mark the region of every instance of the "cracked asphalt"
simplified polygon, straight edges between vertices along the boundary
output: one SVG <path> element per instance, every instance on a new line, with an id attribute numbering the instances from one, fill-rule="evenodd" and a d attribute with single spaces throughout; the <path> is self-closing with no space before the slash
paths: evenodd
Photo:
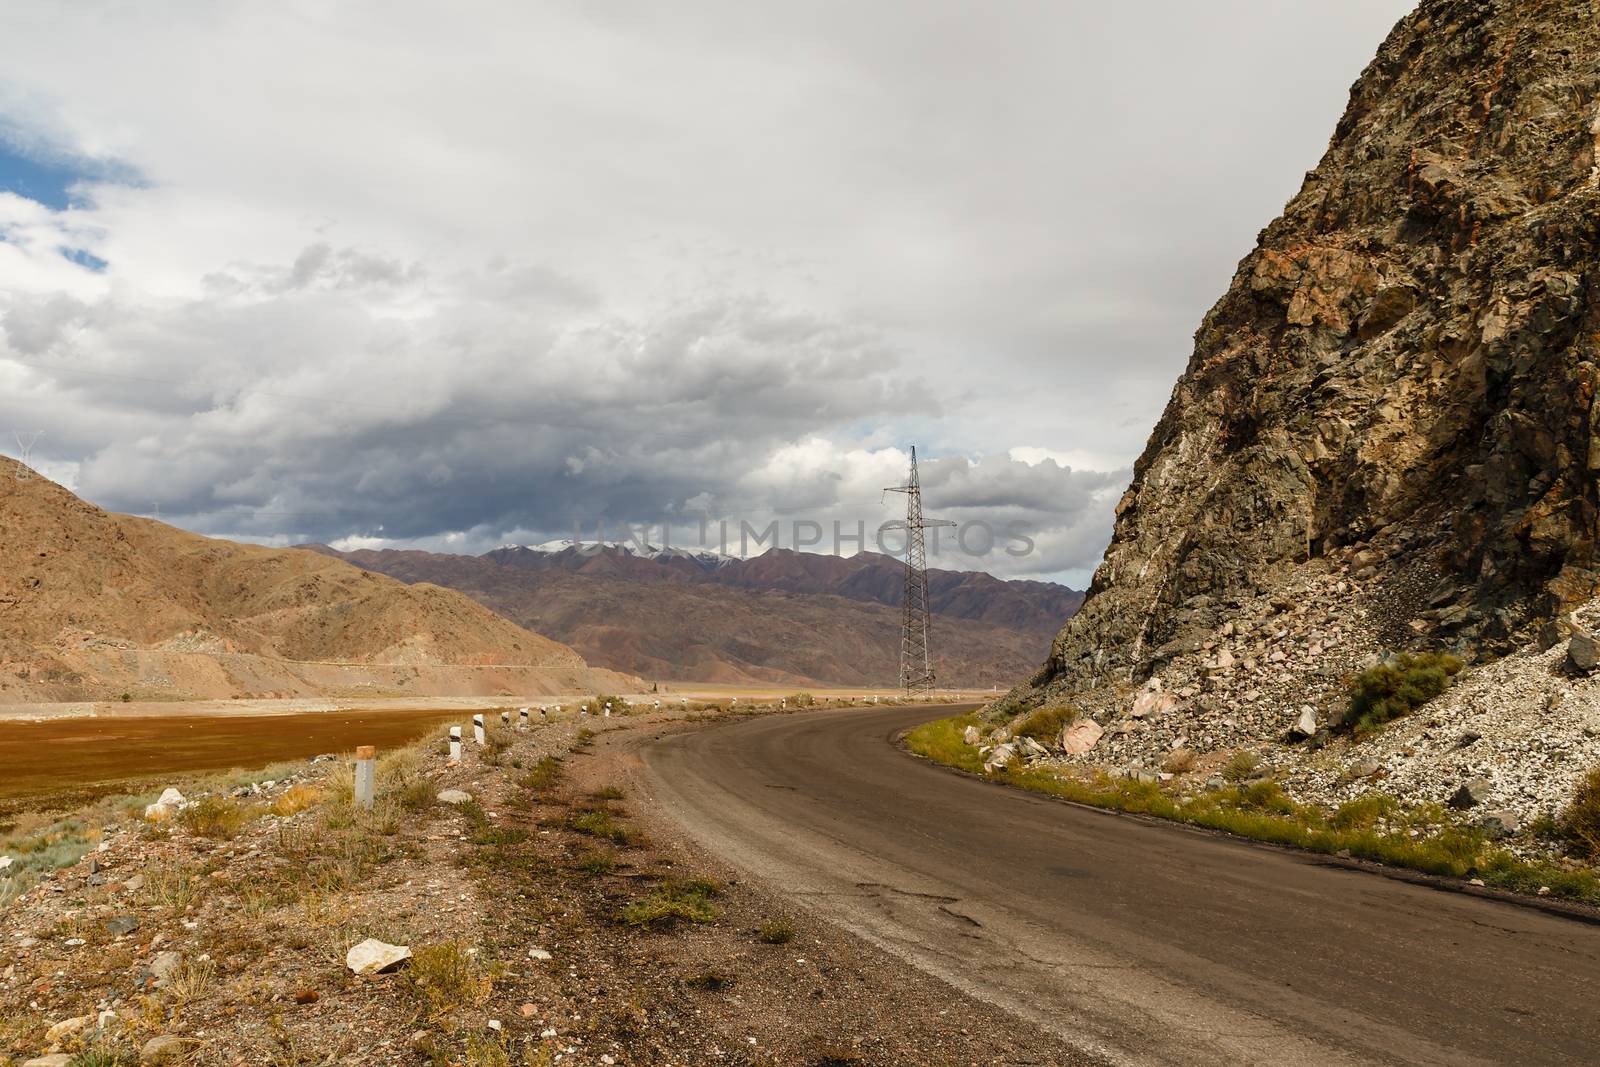
<path id="1" fill-rule="evenodd" d="M 1351 869 L 1322 858 L 1062 803 L 954 773 L 909 756 L 894 743 L 901 731 L 952 709 L 924 706 L 823 711 L 751 719 L 653 738 L 642 745 L 635 786 L 697 843 L 774 889 L 959 989 L 1039 1025 L 1081 1056 L 1126 1064 L 1592 1064 L 1600 1061 L 1600 925 Z"/>

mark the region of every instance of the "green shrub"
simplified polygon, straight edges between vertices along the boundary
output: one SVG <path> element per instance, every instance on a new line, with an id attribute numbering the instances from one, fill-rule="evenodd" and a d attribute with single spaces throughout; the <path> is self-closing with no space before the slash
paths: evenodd
<path id="1" fill-rule="evenodd" d="M 815 699 L 811 693 L 807 692 L 798 692 L 791 698 L 795 707 L 811 707 L 816 703 Z"/>
<path id="2" fill-rule="evenodd" d="M 1462 669 L 1462 661 L 1452 656 L 1436 653 L 1403 654 L 1388 662 L 1362 672 L 1352 681 L 1349 708 L 1342 726 L 1358 736 L 1370 734 L 1388 722 L 1410 713 L 1445 690 L 1451 678 Z"/>
<path id="3" fill-rule="evenodd" d="M 585 809 L 573 815 L 569 821 L 570 828 L 581 833 L 608 840 L 619 845 L 628 845 L 633 839 L 633 833 L 609 811 L 598 809 Z"/>
<path id="4" fill-rule="evenodd" d="M 1560 834 L 1574 851 L 1590 859 L 1600 858 L 1600 766 L 1587 772 L 1578 785 L 1571 800 L 1562 812 L 1556 823 Z"/>
<path id="5" fill-rule="evenodd" d="M 1060 706 L 1039 709 L 1031 713 L 1018 724 L 1014 731 L 1016 735 L 1028 737 L 1043 744 L 1053 744 L 1063 728 L 1077 720 L 1080 714 L 1078 709 L 1068 706 Z"/>
<path id="6" fill-rule="evenodd" d="M 761 924 L 758 931 L 760 939 L 767 944 L 779 945 L 788 943 L 793 940 L 795 933 L 793 927 L 784 920 L 769 920 Z"/>
<path id="7" fill-rule="evenodd" d="M 559 779 L 560 771 L 560 760 L 553 756 L 545 756 L 517 780 L 519 785 L 534 792 L 543 792 L 553 787 Z"/>

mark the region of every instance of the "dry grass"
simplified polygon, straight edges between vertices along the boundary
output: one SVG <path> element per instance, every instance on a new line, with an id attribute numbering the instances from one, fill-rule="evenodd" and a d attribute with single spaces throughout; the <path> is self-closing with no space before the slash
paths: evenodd
<path id="1" fill-rule="evenodd" d="M 415 947 L 407 975 L 409 987 L 431 1019 L 438 1020 L 461 1010 L 478 1007 L 487 1002 L 492 992 L 495 974 L 480 964 L 476 954 L 458 940 L 451 940 L 439 944 Z"/>
<path id="2" fill-rule="evenodd" d="M 704 879 L 693 879 L 686 881 L 669 880 L 661 883 L 647 896 L 631 902 L 622 909 L 620 916 L 624 923 L 634 926 L 647 926 L 664 929 L 681 919 L 694 923 L 708 923 L 716 920 L 720 913 L 712 899 L 721 893 L 715 883 Z"/>

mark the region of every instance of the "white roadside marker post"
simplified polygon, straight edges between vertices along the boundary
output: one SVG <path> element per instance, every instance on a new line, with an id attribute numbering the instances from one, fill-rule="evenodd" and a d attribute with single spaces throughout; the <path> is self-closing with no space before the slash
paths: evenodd
<path id="1" fill-rule="evenodd" d="M 501 721 L 503 726 L 510 726 L 510 714 L 509 710 L 501 711 Z"/>
<path id="2" fill-rule="evenodd" d="M 450 729 L 450 750 L 449 758 L 451 762 L 459 762 L 461 758 L 462 734 L 462 727 L 453 725 Z"/>
<path id="3" fill-rule="evenodd" d="M 353 799 L 355 807 L 369 809 L 373 806 L 375 795 L 375 746 L 365 745 L 356 747 L 355 757 Z"/>
<path id="4" fill-rule="evenodd" d="M 612 710 L 612 702 L 606 701 L 604 707 L 603 717 L 608 718 L 611 716 Z"/>
<path id="5" fill-rule="evenodd" d="M 659 711 L 661 707 L 661 702 L 658 698 L 654 702 L 654 707 L 656 711 Z"/>
<path id="6" fill-rule="evenodd" d="M 484 718 L 482 714 L 475 714 L 473 717 L 473 727 L 475 743 L 480 746 L 485 744 Z"/>
<path id="7" fill-rule="evenodd" d="M 787 703 L 786 698 L 780 698 L 780 710 L 786 710 Z"/>
<path id="8" fill-rule="evenodd" d="M 525 730 L 529 728 L 530 722 L 530 709 L 527 707 L 520 707 L 520 719 L 519 728 Z"/>

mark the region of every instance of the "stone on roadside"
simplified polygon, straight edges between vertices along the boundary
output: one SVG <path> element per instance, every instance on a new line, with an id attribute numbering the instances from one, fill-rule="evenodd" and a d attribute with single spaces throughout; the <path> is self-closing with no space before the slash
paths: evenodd
<path id="1" fill-rule="evenodd" d="M 155 802 L 147 806 L 144 810 L 144 817 L 148 819 L 163 819 L 168 817 L 185 803 L 185 798 L 181 792 L 175 788 L 169 787 L 163 791 Z"/>
<path id="2" fill-rule="evenodd" d="M 533 960 L 540 961 L 548 961 L 553 958 L 551 953 L 543 948 L 533 947 L 528 950 L 528 957 Z"/>
<path id="3" fill-rule="evenodd" d="M 352 947 L 347 953 L 346 960 L 347 967 L 355 974 L 362 975 L 379 973 L 392 969 L 411 956 L 411 949 L 407 946 L 392 945 L 370 938 Z"/>
<path id="4" fill-rule="evenodd" d="M 1092 719 L 1084 718 L 1063 728 L 1060 739 L 1060 747 L 1068 754 L 1083 754 L 1092 750 L 1104 734 L 1103 728 Z"/>
<path id="5" fill-rule="evenodd" d="M 1019 739 L 1018 746 L 1025 757 L 1034 758 L 1049 757 L 1049 750 L 1031 737 L 1024 736 Z"/>
<path id="6" fill-rule="evenodd" d="M 157 987 L 165 986 L 177 973 L 182 963 L 182 957 L 179 952 L 170 950 L 158 953 L 152 961 L 148 969 Z"/>
<path id="7" fill-rule="evenodd" d="M 140 927 L 138 917 L 127 915 L 114 917 L 105 921 L 102 925 L 106 932 L 114 936 L 122 936 L 131 933 Z"/>
<path id="8" fill-rule="evenodd" d="M 21 1062 L 21 1067 L 70 1067 L 73 1057 L 64 1053 L 41 1055 Z"/>
<path id="9" fill-rule="evenodd" d="M 468 803 L 472 801 L 472 796 L 465 791 L 457 789 L 447 789 L 437 793 L 437 800 L 442 803 L 453 805 L 459 805 Z"/>
<path id="10" fill-rule="evenodd" d="M 1487 812 L 1480 821 L 1481 828 L 1492 838 L 1502 838 L 1515 835 L 1521 828 L 1521 818 L 1514 812 L 1506 811 Z"/>
<path id="11" fill-rule="evenodd" d="M 983 766 L 985 772 L 992 773 L 996 770 L 1003 769 L 1012 763 L 1016 757 L 1015 749 L 1009 744 L 1004 744 L 996 747 L 988 756 Z"/>
<path id="12" fill-rule="evenodd" d="M 94 1021 L 94 1016 L 84 1015 L 65 1019 L 52 1025 L 47 1031 L 45 1037 L 46 1042 L 52 1046 L 56 1045 L 64 1039 L 82 1030 Z"/>
<path id="13" fill-rule="evenodd" d="M 1493 789 L 1492 783 L 1486 779 L 1474 778 L 1461 784 L 1447 802 L 1450 807 L 1457 809 L 1466 809 L 1478 806 L 1485 802 Z"/>
<path id="14" fill-rule="evenodd" d="M 141 1048 L 139 1061 L 141 1065 L 162 1065 L 177 1064 L 185 1061 L 189 1054 L 199 1044 L 194 1039 L 169 1034 L 154 1037 L 145 1042 Z"/>
<path id="15" fill-rule="evenodd" d="M 1136 698 L 1129 713 L 1132 718 L 1141 719 L 1160 715 L 1176 707 L 1179 702 L 1175 695 L 1156 689 L 1151 689 L 1143 692 Z"/>
<path id="16" fill-rule="evenodd" d="M 1600 662 L 1600 643 L 1595 636 L 1583 630 L 1575 630 L 1568 642 L 1568 661 L 1575 668 L 1585 674 L 1592 672 Z"/>
<path id="17" fill-rule="evenodd" d="M 970 746 L 974 746 L 979 744 L 981 740 L 981 734 L 977 727 L 973 725 L 968 725 L 965 730 L 963 736 L 964 743 Z"/>
<path id="18" fill-rule="evenodd" d="M 1299 715 L 1289 731 L 1290 740 L 1304 740 L 1314 736 L 1317 731 L 1317 722 L 1314 708 L 1307 706 L 1302 706 L 1299 711 Z"/>

